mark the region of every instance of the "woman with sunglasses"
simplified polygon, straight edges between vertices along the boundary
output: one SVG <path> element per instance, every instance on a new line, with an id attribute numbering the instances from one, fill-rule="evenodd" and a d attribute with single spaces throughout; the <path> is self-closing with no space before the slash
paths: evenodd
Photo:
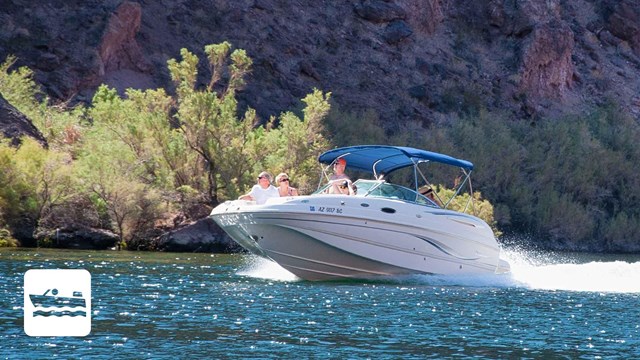
<path id="1" fill-rule="evenodd" d="M 297 189 L 290 186 L 290 181 L 289 176 L 285 173 L 281 173 L 276 176 L 276 183 L 278 186 L 278 191 L 280 196 L 297 196 L 299 195 Z"/>
<path id="2" fill-rule="evenodd" d="M 247 200 L 256 201 L 256 204 L 260 205 L 265 203 L 271 197 L 279 197 L 278 189 L 271 184 L 271 176 L 268 172 L 264 171 L 258 175 L 258 183 L 252 187 L 251 191 L 247 194 L 240 196 L 238 200 Z"/>

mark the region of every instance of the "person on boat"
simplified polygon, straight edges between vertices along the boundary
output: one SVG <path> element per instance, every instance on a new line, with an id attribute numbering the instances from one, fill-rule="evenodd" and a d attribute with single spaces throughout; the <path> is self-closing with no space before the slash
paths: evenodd
<path id="1" fill-rule="evenodd" d="M 344 158 L 340 158 L 335 161 L 333 166 L 334 172 L 330 177 L 329 180 L 331 181 L 344 179 L 349 180 L 349 177 L 345 174 L 345 170 L 347 163 L 345 159 Z"/>
<path id="2" fill-rule="evenodd" d="M 433 188 L 432 188 L 430 184 L 419 189 L 420 194 L 422 194 L 440 207 L 443 207 L 443 205 L 439 198 L 436 195 Z"/>
<path id="3" fill-rule="evenodd" d="M 281 173 L 276 176 L 276 180 L 277 188 L 281 197 L 288 196 L 298 196 L 298 190 L 295 188 L 290 186 L 290 180 L 289 176 L 285 173 Z"/>
<path id="4" fill-rule="evenodd" d="M 345 174 L 345 170 L 347 163 L 344 158 L 338 158 L 334 163 L 333 168 L 334 172 L 329 178 L 329 182 L 331 183 L 331 187 L 329 187 L 329 194 L 344 194 L 351 186 L 351 181 L 349 177 Z M 342 188 L 341 190 L 340 185 L 344 185 L 344 181 L 347 181 L 349 185 L 348 188 Z"/>
<path id="5" fill-rule="evenodd" d="M 338 193 L 346 195 L 355 195 L 357 191 L 357 187 L 349 180 L 342 180 L 342 182 L 338 184 Z"/>
<path id="6" fill-rule="evenodd" d="M 280 195 L 277 188 L 272 185 L 271 182 L 272 177 L 268 172 L 264 171 L 258 175 L 257 184 L 253 186 L 250 192 L 246 194 L 239 197 L 239 200 L 247 200 L 256 201 L 256 204 L 260 205 L 266 203 L 267 200 L 272 197 L 279 197 Z"/>

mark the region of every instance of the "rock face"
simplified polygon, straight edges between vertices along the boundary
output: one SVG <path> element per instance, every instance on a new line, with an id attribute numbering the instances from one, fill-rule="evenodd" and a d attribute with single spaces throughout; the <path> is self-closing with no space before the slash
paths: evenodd
<path id="1" fill-rule="evenodd" d="M 128 2 L 123 2 L 116 10 L 109 20 L 106 31 L 102 38 L 99 48 L 99 54 L 103 64 L 103 70 L 106 72 L 126 68 L 142 71 L 148 70 L 149 66 L 145 61 L 142 53 L 135 38 L 140 28 L 141 16 L 141 8 L 139 4 Z"/>
<path id="2" fill-rule="evenodd" d="M 204 60 L 203 47 L 207 44 L 228 40 L 236 47 L 245 49 L 255 62 L 247 86 L 239 95 L 242 105 L 255 108 L 262 119 L 299 107 L 300 99 L 316 88 L 333 93 L 332 99 L 342 109 L 353 111 L 375 110 L 390 129 L 397 122 L 418 121 L 424 124 L 446 119 L 453 113 L 464 110 L 465 104 L 452 106 L 446 95 L 472 90 L 480 105 L 490 110 L 505 110 L 517 117 L 574 113 L 613 97 L 632 114 L 640 114 L 640 77 L 640 3 L 633 0 L 572 1 L 546 0 L 503 1 L 495 0 L 484 2 L 428 0 L 361 0 L 353 2 L 285 2 L 274 0 L 229 0 L 141 1 L 55 0 L 44 2 L 6 0 L 0 8 L 0 54 L 15 54 L 21 63 L 36 70 L 36 79 L 55 100 L 88 101 L 98 84 L 105 83 L 122 91 L 127 88 L 171 87 L 166 61 L 178 57 L 181 48 L 188 48 Z M 210 72 L 203 61 L 200 71 L 203 82 Z M 416 95 L 421 86 L 428 91 Z"/>
<path id="3" fill-rule="evenodd" d="M 196 222 L 188 226 L 166 233 L 159 238 L 156 244 L 156 248 L 163 251 L 182 252 L 211 252 L 220 253 L 237 252 L 241 251 L 241 247 L 231 240 L 227 234 L 216 225 L 214 221 L 207 217 Z"/>
<path id="4" fill-rule="evenodd" d="M 98 73 L 99 77 L 94 82 L 94 86 L 99 84 L 103 81 L 111 83 L 121 90 L 127 87 L 146 87 L 152 84 L 150 75 L 151 71 L 151 66 L 145 58 L 136 39 L 141 23 L 141 6 L 137 3 L 125 1 L 121 4 L 109 19 L 105 32 L 102 37 L 98 50 L 100 64 Z"/>
<path id="5" fill-rule="evenodd" d="M 0 130 L 5 137 L 12 139 L 13 144 L 16 145 L 19 143 L 19 138 L 23 136 L 30 136 L 46 146 L 46 141 L 39 131 L 28 118 L 21 113 L 4 99 L 1 93 L 0 96 Z"/>
<path id="6" fill-rule="evenodd" d="M 549 98 L 567 94 L 571 87 L 574 70 L 571 57 L 574 46 L 573 34 L 568 26 L 561 22 L 555 22 L 536 27 L 526 41 L 522 49 L 521 80 L 520 87 L 521 91 L 536 98 Z"/>
<path id="7" fill-rule="evenodd" d="M 104 250 L 116 247 L 119 240 L 117 235 L 109 231 L 101 229 L 84 228 L 78 229 L 59 229 L 37 234 L 35 237 L 42 246 L 58 248 L 85 250 Z"/>

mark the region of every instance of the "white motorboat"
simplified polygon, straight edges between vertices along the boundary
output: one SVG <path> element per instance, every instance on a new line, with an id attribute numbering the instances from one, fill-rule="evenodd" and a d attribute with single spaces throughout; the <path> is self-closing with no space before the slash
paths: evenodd
<path id="1" fill-rule="evenodd" d="M 464 213 L 447 209 L 449 202 L 429 198 L 420 193 L 419 177 L 426 181 L 419 165 L 425 163 L 436 163 L 459 168 L 464 176 L 454 194 L 459 195 L 464 185 L 471 189 L 470 175 L 473 168 L 472 163 L 445 155 L 413 148 L 371 145 L 340 148 L 326 152 L 319 157 L 320 163 L 328 166 L 322 171 L 326 179 L 326 170 L 341 157 L 347 161 L 347 170 L 373 174 L 372 179 L 359 179 L 353 183 L 357 189 L 356 195 L 326 194 L 331 184 L 322 185 L 314 194 L 306 196 L 271 198 L 262 206 L 245 200 L 228 201 L 214 208 L 210 216 L 232 239 L 250 252 L 273 261 L 302 279 L 311 280 L 326 280 L 350 278 L 367 279 L 380 277 L 417 274 L 468 274 L 509 272 L 509 264 L 500 258 L 500 248 L 489 225 L 478 217 Z M 414 189 L 385 180 L 392 173 L 405 168 L 413 169 L 414 185 Z"/>

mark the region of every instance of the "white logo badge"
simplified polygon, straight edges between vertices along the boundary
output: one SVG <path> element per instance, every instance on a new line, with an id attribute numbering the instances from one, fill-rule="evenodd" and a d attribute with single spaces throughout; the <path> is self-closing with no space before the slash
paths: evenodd
<path id="1" fill-rule="evenodd" d="M 27 271 L 24 276 L 24 332 L 30 336 L 87 336 L 91 330 L 91 274 L 85 269 L 33 269 Z"/>

